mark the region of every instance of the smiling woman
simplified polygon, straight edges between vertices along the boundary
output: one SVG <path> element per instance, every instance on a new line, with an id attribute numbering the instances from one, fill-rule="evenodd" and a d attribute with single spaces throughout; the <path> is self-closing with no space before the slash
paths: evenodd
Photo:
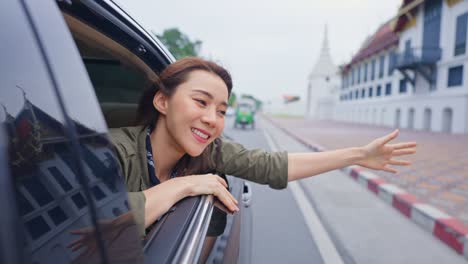
<path id="1" fill-rule="evenodd" d="M 198 58 L 185 58 L 168 66 L 160 75 L 160 80 L 146 90 L 141 98 L 138 112 L 141 126 L 115 129 L 111 132 L 129 191 L 129 199 L 142 233 L 177 202 L 185 197 L 207 194 L 213 194 L 224 204 L 231 213 L 238 211 L 238 203 L 228 190 L 226 180 L 212 173 L 227 174 L 270 186 L 277 189 L 285 188 L 288 181 L 296 180 L 354 164 L 373 169 L 397 172 L 390 165 L 410 165 L 407 161 L 392 159 L 397 156 L 415 153 L 416 142 L 388 144 L 399 135 L 397 130 L 364 146 L 317 153 L 291 153 L 281 152 L 271 153 L 261 150 L 246 150 L 243 146 L 220 138 L 224 125 L 224 116 L 232 84 L 231 77 L 226 70 L 215 63 Z M 223 216 L 215 214 L 208 231 L 208 236 L 220 235 L 224 228 Z"/>
<path id="2" fill-rule="evenodd" d="M 170 65 L 160 74 L 160 78 L 144 92 L 139 103 L 138 120 L 141 126 L 120 128 L 111 130 L 111 135 L 129 192 L 129 199 L 142 235 L 145 228 L 151 226 L 155 221 L 178 201 L 185 197 L 206 194 L 212 194 L 218 198 L 230 212 L 238 211 L 238 203 L 228 190 L 226 179 L 210 173 L 234 175 L 278 189 L 283 188 L 287 185 L 287 152 L 269 153 L 262 150 L 248 151 L 240 145 L 220 138 L 224 125 L 224 116 L 227 109 L 227 102 L 232 86 L 231 77 L 226 70 L 215 63 L 198 58 L 185 58 Z M 208 231 L 208 236 L 216 236 L 223 232 L 225 224 L 225 214 L 215 209 Z"/>

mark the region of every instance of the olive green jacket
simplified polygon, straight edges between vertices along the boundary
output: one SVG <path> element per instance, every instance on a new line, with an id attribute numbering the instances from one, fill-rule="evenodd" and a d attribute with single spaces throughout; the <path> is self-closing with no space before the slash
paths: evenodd
<path id="1" fill-rule="evenodd" d="M 287 156 L 287 152 L 280 152 L 270 153 L 260 149 L 250 150 L 245 149 L 242 145 L 222 139 L 220 143 L 221 158 L 216 157 L 217 162 L 212 169 L 218 173 L 235 176 L 250 181 L 262 184 L 268 184 L 271 188 L 280 189 L 287 187 L 287 175 L 288 169 Z M 151 187 L 147 164 L 146 149 L 145 141 L 146 137 L 146 130 L 143 126 L 118 128 L 110 130 L 110 137 L 114 145 L 128 191 L 129 201 L 130 206 L 134 212 L 135 220 L 141 233 L 144 234 L 145 197 L 142 191 Z M 213 156 L 217 154 L 214 147 L 210 147 Z"/>

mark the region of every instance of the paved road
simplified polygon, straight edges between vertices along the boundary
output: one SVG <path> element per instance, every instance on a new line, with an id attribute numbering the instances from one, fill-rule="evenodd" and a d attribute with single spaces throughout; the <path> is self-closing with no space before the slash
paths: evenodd
<path id="1" fill-rule="evenodd" d="M 432 236 L 404 217 L 339 171 L 334 171 L 319 176 L 300 181 L 297 185 L 290 184 L 286 190 L 278 191 L 257 184 L 253 184 L 253 205 L 252 263 L 337 263 L 336 255 L 344 263 L 467 263 L 465 259 L 455 253 Z M 291 151 L 307 151 L 307 149 L 268 123 L 259 120 L 256 130 L 233 130 L 232 119 L 227 119 L 225 133 L 250 148 L 259 148 L 270 149 L 271 147 Z M 318 221 L 313 216 L 318 215 Z M 305 194 L 301 199 L 301 192 Z"/>
<path id="2" fill-rule="evenodd" d="M 323 263 L 319 252 L 312 238 L 308 233 L 308 230 L 298 206 L 292 194 L 288 189 L 284 190 L 274 190 L 266 186 L 252 183 L 253 195 L 252 211 L 253 217 L 252 252 L 252 263 Z M 262 128 L 258 125 L 256 130 L 249 130 L 233 129 L 231 119 L 227 119 L 226 124 L 225 133 L 248 148 L 257 148 L 270 149 Z"/>

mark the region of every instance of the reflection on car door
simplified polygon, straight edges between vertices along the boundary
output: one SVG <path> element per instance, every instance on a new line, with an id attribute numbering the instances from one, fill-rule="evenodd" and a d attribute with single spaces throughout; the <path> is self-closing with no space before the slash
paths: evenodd
<path id="1" fill-rule="evenodd" d="M 42 2 L 21 2 L 8 0 L 2 2 L 0 21 L 5 25 L 15 21 L 14 27 L 2 27 L 2 43 L 0 67 L 2 74 L 0 95 L 2 106 L 0 113 L 0 122 L 7 135 L 8 153 L 8 166 L 13 184 L 13 190 L 20 219 L 18 225 L 21 230 L 18 235 L 23 238 L 22 248 L 26 262 L 39 263 L 53 262 L 58 263 L 93 263 L 112 262 L 112 254 L 125 246 L 126 256 L 119 252 L 121 261 L 142 262 L 142 252 L 133 219 L 129 213 L 124 186 L 120 181 L 115 158 L 110 150 L 109 143 L 104 134 L 106 130 L 102 117 L 95 115 L 100 112 L 95 100 L 90 102 L 92 88 L 76 51 L 70 53 L 69 47 L 73 47 L 73 43 L 55 3 L 50 1 Z M 80 104 L 70 102 L 82 98 Z M 15 244 L 9 246 L 15 248 Z"/>

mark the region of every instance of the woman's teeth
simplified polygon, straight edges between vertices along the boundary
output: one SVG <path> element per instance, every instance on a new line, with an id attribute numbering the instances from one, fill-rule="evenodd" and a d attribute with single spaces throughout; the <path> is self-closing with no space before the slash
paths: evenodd
<path id="1" fill-rule="evenodd" d="M 194 133 L 200 137 L 204 139 L 208 139 L 209 136 L 194 128 L 191 129 L 193 133 Z"/>

